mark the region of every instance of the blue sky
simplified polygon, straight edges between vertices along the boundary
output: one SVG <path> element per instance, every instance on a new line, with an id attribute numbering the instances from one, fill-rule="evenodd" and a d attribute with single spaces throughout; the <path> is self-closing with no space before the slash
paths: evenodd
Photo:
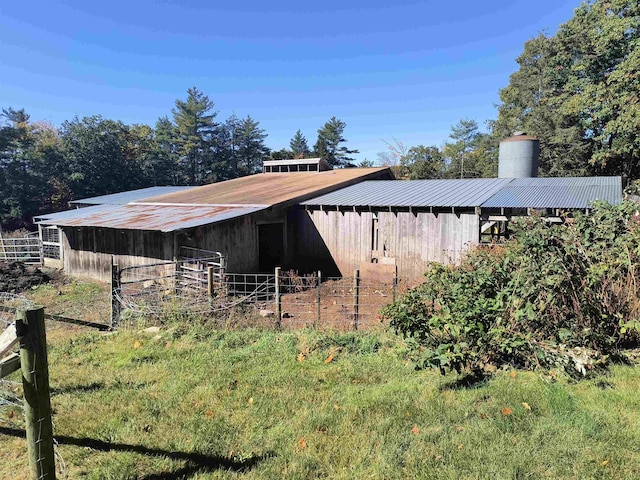
<path id="1" fill-rule="evenodd" d="M 196 86 L 214 100 L 220 121 L 234 112 L 241 117 L 252 115 L 268 133 L 267 144 L 275 150 L 287 146 L 296 129 L 301 129 L 312 146 L 319 128 L 333 115 L 348 123 L 345 133 L 349 147 L 361 150 L 357 158 L 375 161 L 377 152 L 386 150 L 384 142 L 397 139 L 408 145 L 443 145 L 453 124 L 466 117 L 482 122 L 495 116 L 499 89 L 507 85 L 525 41 L 542 32 L 553 35 L 558 26 L 571 18 L 580 1 L 548 0 L 500 0 L 447 2 L 396 0 L 297 2 L 281 1 L 251 2 L 117 0 L 108 2 L 39 0 L 30 2 L 4 2 L 0 7 L 0 107 L 25 108 L 34 120 L 48 120 L 57 125 L 76 116 L 99 115 L 129 123 L 155 124 L 157 117 L 170 114 L 176 98 L 185 98 L 187 87 Z"/>

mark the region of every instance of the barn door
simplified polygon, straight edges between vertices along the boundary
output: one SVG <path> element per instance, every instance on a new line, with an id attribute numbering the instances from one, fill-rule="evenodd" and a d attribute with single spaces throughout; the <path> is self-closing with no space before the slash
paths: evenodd
<path id="1" fill-rule="evenodd" d="M 259 268 L 261 272 L 272 272 L 276 266 L 281 266 L 284 260 L 284 223 L 267 223 L 258 225 L 259 259 Z"/>

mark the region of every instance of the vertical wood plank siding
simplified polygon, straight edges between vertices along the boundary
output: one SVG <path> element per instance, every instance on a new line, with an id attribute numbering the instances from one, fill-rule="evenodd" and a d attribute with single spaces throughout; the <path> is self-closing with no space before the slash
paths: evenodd
<path id="1" fill-rule="evenodd" d="M 222 252 L 227 258 L 227 270 L 240 273 L 258 271 L 258 234 L 257 223 L 262 222 L 284 222 L 285 211 L 261 212 L 231 220 L 182 231 L 165 233 L 152 231 L 134 230 L 122 230 L 88 227 L 63 227 L 64 267 L 66 273 L 73 276 L 92 278 L 109 282 L 111 274 L 111 257 L 121 267 L 149 264 L 159 261 L 172 260 L 178 253 L 178 247 L 185 246 Z"/>
<path id="2" fill-rule="evenodd" d="M 378 211 L 378 250 L 384 250 L 387 257 L 395 258 L 399 276 L 408 279 L 418 279 L 422 277 L 427 263 L 433 261 L 446 264 L 459 262 L 462 256 L 470 247 L 478 244 L 479 228 L 479 219 L 475 213 L 437 213 L 400 211 L 396 212 Z M 319 258 L 330 256 L 342 275 L 348 275 L 362 263 L 371 261 L 373 241 L 373 212 L 301 210 L 298 212 L 299 242 L 299 254 L 306 256 Z"/>

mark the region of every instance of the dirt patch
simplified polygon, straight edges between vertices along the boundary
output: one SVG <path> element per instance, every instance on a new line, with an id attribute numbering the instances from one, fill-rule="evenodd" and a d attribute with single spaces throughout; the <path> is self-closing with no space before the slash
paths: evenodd
<path id="1" fill-rule="evenodd" d="M 26 291 L 33 287 L 49 282 L 50 278 L 37 267 L 25 264 L 21 262 L 12 262 L 0 261 L 0 292 L 19 293 Z"/>
<path id="2" fill-rule="evenodd" d="M 367 329 L 385 327 L 379 314 L 381 308 L 393 301 L 394 291 L 393 285 L 380 282 L 361 282 L 358 288 L 358 306 L 356 311 L 356 291 L 352 279 L 340 279 L 323 282 L 318 292 L 318 287 L 297 291 L 282 295 L 282 325 L 288 327 L 322 327 L 340 330 Z"/>

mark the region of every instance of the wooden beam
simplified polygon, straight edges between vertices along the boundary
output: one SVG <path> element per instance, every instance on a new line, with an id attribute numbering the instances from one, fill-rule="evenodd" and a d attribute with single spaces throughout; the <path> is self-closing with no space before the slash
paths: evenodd
<path id="1" fill-rule="evenodd" d="M 20 369 L 20 357 L 17 353 L 13 353 L 8 356 L 0 360 L 0 379 L 5 377 L 14 372 Z"/>
<path id="2" fill-rule="evenodd" d="M 15 324 L 12 324 L 0 334 L 0 358 L 4 357 L 13 350 L 13 348 L 17 345 L 19 340 L 16 331 Z"/>

